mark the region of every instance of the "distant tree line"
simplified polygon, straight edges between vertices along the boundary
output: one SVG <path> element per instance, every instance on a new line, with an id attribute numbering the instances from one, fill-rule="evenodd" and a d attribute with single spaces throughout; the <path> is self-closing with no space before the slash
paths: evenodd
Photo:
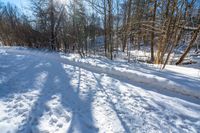
<path id="1" fill-rule="evenodd" d="M 70 0 L 66 3 L 64 3 L 59 0 L 30 0 L 30 5 L 29 9 L 33 13 L 29 16 L 19 11 L 18 8 L 8 3 L 0 3 L 0 40 L 2 44 L 10 46 L 15 45 L 25 46 L 37 48 L 47 48 L 52 50 L 68 52 L 69 51 L 76 51 L 82 56 L 86 56 L 90 50 L 97 50 L 93 47 L 89 46 L 89 42 L 93 44 L 97 36 L 104 36 L 104 43 L 103 50 L 106 56 L 113 60 L 113 53 L 119 50 L 129 53 L 132 48 L 140 50 L 142 44 L 143 45 L 150 48 L 151 56 L 149 62 L 159 64 L 165 64 L 163 67 L 167 64 L 175 48 L 183 44 L 183 41 L 186 36 L 190 36 L 190 40 L 185 51 L 176 63 L 177 65 L 182 63 L 183 60 L 199 38 L 200 24 L 200 2 L 197 0 L 121 0 Z"/>

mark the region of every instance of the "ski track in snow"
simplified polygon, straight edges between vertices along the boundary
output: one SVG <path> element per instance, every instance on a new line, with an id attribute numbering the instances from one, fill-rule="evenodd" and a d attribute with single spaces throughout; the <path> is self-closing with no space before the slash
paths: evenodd
<path id="1" fill-rule="evenodd" d="M 0 49 L 0 133 L 67 133 L 91 133 L 95 132 L 106 133 L 121 133 L 125 132 L 130 133 L 142 132 L 153 133 L 165 132 L 186 133 L 199 133 L 200 129 L 200 100 L 165 90 L 147 84 L 129 81 L 129 80 L 88 70 L 78 67 L 60 62 L 54 58 L 47 58 L 41 55 L 34 56 L 38 52 L 22 50 L 25 52 L 20 53 L 20 50 L 10 49 Z"/>

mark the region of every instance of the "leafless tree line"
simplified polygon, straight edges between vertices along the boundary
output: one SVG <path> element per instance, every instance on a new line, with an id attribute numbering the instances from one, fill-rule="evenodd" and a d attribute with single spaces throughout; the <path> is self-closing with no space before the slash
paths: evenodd
<path id="1" fill-rule="evenodd" d="M 170 59 L 170 56 L 174 51 L 177 46 L 182 45 L 182 40 L 190 33 L 191 38 L 185 51 L 177 61 L 176 64 L 181 64 L 193 46 L 199 36 L 200 26 L 200 2 L 196 0 L 127 0 L 71 0 L 66 4 L 61 3 L 59 0 L 30 0 L 30 9 L 32 12 L 32 17 L 25 15 L 12 5 L 3 3 L 0 4 L 0 40 L 5 45 L 20 45 L 39 48 L 48 48 L 52 50 L 61 50 L 65 52 L 70 51 L 77 51 L 82 56 L 86 56 L 91 49 L 94 50 L 95 45 L 93 47 L 87 44 L 94 45 L 96 37 L 100 36 L 104 36 L 104 54 L 111 59 L 114 59 L 113 52 L 120 50 L 128 53 L 132 48 L 140 50 L 142 44 L 151 49 L 150 50 L 151 56 L 150 63 L 163 64 L 163 69 Z"/>

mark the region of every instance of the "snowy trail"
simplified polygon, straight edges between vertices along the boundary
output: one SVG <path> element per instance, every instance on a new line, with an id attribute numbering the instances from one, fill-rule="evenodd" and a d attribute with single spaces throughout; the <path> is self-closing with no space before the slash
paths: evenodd
<path id="1" fill-rule="evenodd" d="M 101 58 L 86 58 L 82 59 L 78 57 L 73 55 L 69 55 L 67 56 L 62 54 L 45 52 L 37 51 L 37 50 L 33 52 L 33 50 L 29 49 L 20 48 L 15 49 L 11 48 L 6 48 L 5 46 L 5 50 L 8 50 L 14 54 L 21 54 L 39 56 L 39 58 L 45 58 L 51 60 L 56 60 L 60 62 L 85 69 L 89 71 L 92 71 L 96 73 L 104 73 L 108 75 L 117 78 L 115 77 L 120 77 L 123 79 L 129 80 L 132 82 L 139 82 L 150 85 L 150 84 L 158 88 L 167 89 L 174 92 L 190 96 L 195 97 L 200 99 L 200 71 L 199 69 L 189 68 L 174 66 L 167 66 L 165 71 L 161 71 L 154 66 L 152 67 L 146 66 L 139 64 L 127 64 L 120 62 L 112 62 L 109 60 Z"/>
<path id="2" fill-rule="evenodd" d="M 54 60 L 53 55 L 51 59 L 42 54 L 35 56 L 33 52 L 27 51 L 27 53 L 1 50 L 0 55 L 0 132 L 4 133 L 8 132 L 13 133 L 36 133 L 40 132 L 45 133 L 53 133 L 80 132 L 84 133 L 97 132 L 111 132 L 115 133 L 128 132 L 179 132 L 198 133 L 200 130 L 200 100 L 165 90 L 160 89 L 159 87 L 151 86 L 142 83 L 129 81 L 121 78 L 96 72 L 91 70 L 85 69 L 64 63 L 59 60 Z"/>

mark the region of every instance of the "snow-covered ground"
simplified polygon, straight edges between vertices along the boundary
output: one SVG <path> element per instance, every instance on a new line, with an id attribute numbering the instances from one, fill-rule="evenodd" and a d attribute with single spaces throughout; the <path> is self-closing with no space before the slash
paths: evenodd
<path id="1" fill-rule="evenodd" d="M 64 133 L 68 132 L 83 133 L 98 132 L 102 133 L 107 132 L 119 133 L 128 132 L 132 133 L 139 132 L 144 132 L 148 133 L 153 132 L 157 133 L 162 132 L 198 133 L 200 130 L 200 100 L 199 96 L 200 88 L 200 81 L 199 70 L 195 68 L 188 68 L 172 66 L 167 66 L 166 71 L 161 71 L 154 66 L 150 66 L 138 64 L 132 64 L 117 62 L 112 62 L 104 58 L 91 58 L 81 59 L 74 55 L 70 55 L 66 56 L 63 54 L 44 52 L 22 48 L 14 48 L 0 47 L 0 133 Z"/>

